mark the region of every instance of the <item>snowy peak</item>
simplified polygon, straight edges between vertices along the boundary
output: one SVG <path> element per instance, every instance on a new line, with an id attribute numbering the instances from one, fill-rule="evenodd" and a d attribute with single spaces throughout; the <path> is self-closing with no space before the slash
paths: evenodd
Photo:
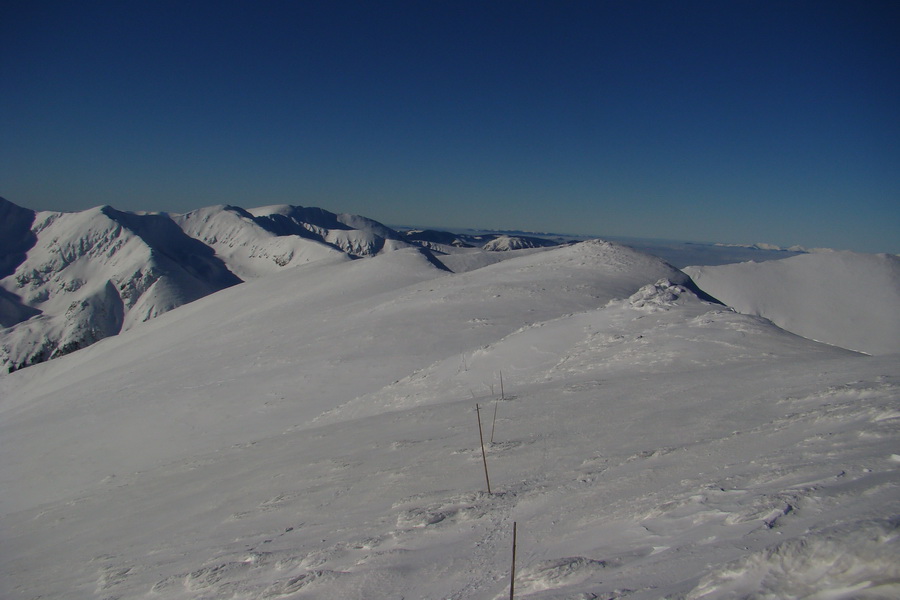
<path id="1" fill-rule="evenodd" d="M 555 246 L 556 242 L 540 238 L 519 236 L 500 235 L 482 246 L 483 250 L 494 251 L 507 251 L 524 249 L 529 248 L 535 248 Z"/>
<path id="2" fill-rule="evenodd" d="M 229 270 L 226 264 L 218 257 L 213 249 L 188 235 L 173 221 L 167 215 L 153 214 L 140 214 L 118 211 L 110 207 L 104 207 L 100 210 L 110 221 L 128 230 L 149 248 L 151 260 L 164 266 L 167 272 L 174 275 L 183 271 L 196 281 L 206 283 L 213 289 L 221 289 L 240 282 Z"/>
<path id="3" fill-rule="evenodd" d="M 295 265 L 322 259 L 343 253 L 338 249 L 328 244 L 304 227 L 294 227 L 289 231 L 280 232 L 273 229 L 268 219 L 256 217 L 242 208 L 229 206 L 214 206 L 199 209 L 182 215 L 172 215 L 172 219 L 186 234 L 211 248 L 228 266 L 230 270 L 243 280 L 249 280 L 275 272 L 289 265 Z"/>
<path id="4" fill-rule="evenodd" d="M 0 280 L 4 301 L 4 324 L 9 328 L 3 332 L 0 361 L 11 370 L 69 353 L 185 303 L 240 282 L 209 247 L 188 236 L 174 223 L 164 215 L 126 213 L 104 206 L 77 213 L 36 213 L 30 230 L 34 243 L 12 273 Z"/>

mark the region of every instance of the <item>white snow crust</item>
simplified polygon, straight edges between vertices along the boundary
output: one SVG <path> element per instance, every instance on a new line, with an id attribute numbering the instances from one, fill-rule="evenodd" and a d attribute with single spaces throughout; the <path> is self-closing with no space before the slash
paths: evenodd
<path id="1" fill-rule="evenodd" d="M 338 251 L 209 295 L 77 352 L 0 377 L 0 597 L 12 599 L 508 599 L 512 524 L 518 524 L 516 599 L 545 600 L 604 598 L 893 598 L 900 587 L 900 417 L 898 355 L 868 356 L 791 334 L 766 319 L 698 299 L 687 276 L 660 260 L 613 243 L 594 241 L 552 249 L 497 253 L 468 250 L 454 257 L 467 267 L 454 274 L 421 249 L 404 247 L 360 261 Z M 487 492 L 475 406 L 480 405 L 492 492 Z M 250 269 L 253 253 L 235 237 L 235 251 Z M 247 218 L 234 210 L 215 218 Z"/>

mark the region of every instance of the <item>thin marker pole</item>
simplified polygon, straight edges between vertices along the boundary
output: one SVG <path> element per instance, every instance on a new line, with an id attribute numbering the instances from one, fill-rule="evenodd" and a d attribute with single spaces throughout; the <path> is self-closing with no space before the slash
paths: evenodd
<path id="1" fill-rule="evenodd" d="M 514 600 L 514 590 L 516 562 L 516 548 L 517 526 L 516 522 L 514 522 L 513 527 L 512 555 L 512 561 L 510 581 L 510 594 L 509 596 L 510 600 Z"/>
<path id="2" fill-rule="evenodd" d="M 499 373 L 500 379 L 501 395 L 501 399 L 505 399 L 503 388 L 503 383 L 502 370 L 500 370 Z"/>
<path id="3" fill-rule="evenodd" d="M 497 400 L 494 401 L 495 406 L 493 414 L 491 435 L 490 442 L 492 445 L 494 441 L 494 435 L 498 404 Z"/>
<path id="4" fill-rule="evenodd" d="M 488 493 L 491 494 L 491 490 L 486 459 L 486 454 L 484 445 L 483 438 L 482 426 L 480 416 L 480 408 L 478 404 L 476 404 L 476 410 L 478 422 L 480 439 L 481 443 L 481 449 L 482 453 L 483 461 Z"/>

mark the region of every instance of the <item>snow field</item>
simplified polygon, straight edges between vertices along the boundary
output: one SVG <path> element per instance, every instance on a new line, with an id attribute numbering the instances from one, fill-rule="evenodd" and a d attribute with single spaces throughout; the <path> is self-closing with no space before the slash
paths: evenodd
<path id="1" fill-rule="evenodd" d="M 485 493 L 473 406 L 470 401 L 452 401 L 289 433 L 107 482 L 108 490 L 27 515 L 25 532 L 37 523 L 54 522 L 54 542 L 21 559 L 24 570 L 46 552 L 66 554 L 57 542 L 77 542 L 80 553 L 94 552 L 80 569 L 85 591 L 134 598 L 151 591 L 166 598 L 267 597 L 408 597 L 439 598 L 504 597 L 512 519 L 518 521 L 521 574 L 516 587 L 523 598 L 567 598 L 594 593 L 639 598 L 702 592 L 711 598 L 728 587 L 716 583 L 749 560 L 758 574 L 760 557 L 776 556 L 783 539 L 818 539 L 819 523 L 846 522 L 851 529 L 897 507 L 897 465 L 888 452 L 899 427 L 896 417 L 883 418 L 898 390 L 882 381 L 855 384 L 869 399 L 860 407 L 855 396 L 814 406 L 815 383 L 803 397 L 785 397 L 774 406 L 763 397 L 752 401 L 758 418 L 739 417 L 745 429 L 730 431 L 732 409 L 717 405 L 717 398 L 685 393 L 693 387 L 683 380 L 669 381 L 670 402 L 695 416 L 694 431 L 669 434 L 683 440 L 699 430 L 706 434 L 690 444 L 660 445 L 650 433 L 661 427 L 652 415 L 632 416 L 644 436 L 630 435 L 619 420 L 567 419 L 560 415 L 615 409 L 620 392 L 651 413 L 659 384 L 671 377 L 657 377 L 636 389 L 621 379 L 587 393 L 554 388 L 519 394 L 500 404 L 496 442 L 487 454 L 495 493 Z M 791 560 L 808 567 L 778 572 L 776 563 L 764 567 L 777 594 L 804 580 L 813 580 L 820 564 L 795 543 Z M 892 574 L 876 566 L 896 556 L 895 538 L 885 535 L 864 546 L 845 545 L 843 553 L 861 553 L 889 585 Z M 697 582 L 711 560 L 724 568 Z M 861 586 L 869 579 L 853 580 L 851 568 L 843 585 Z M 832 386 L 819 389 L 823 398 L 835 400 Z M 548 396 L 563 397 L 550 412 Z M 56 584 L 76 592 L 70 579 Z"/>

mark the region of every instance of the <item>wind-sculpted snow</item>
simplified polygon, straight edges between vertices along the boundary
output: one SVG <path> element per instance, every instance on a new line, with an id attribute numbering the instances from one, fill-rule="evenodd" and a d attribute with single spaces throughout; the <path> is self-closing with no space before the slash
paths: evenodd
<path id="1" fill-rule="evenodd" d="M 719 266 L 689 267 L 684 269 L 704 291 L 742 312 L 764 316 L 789 331 L 823 342 L 872 354 L 900 353 L 900 257 L 884 254 L 862 254 L 850 252 L 821 252 L 761 263 L 753 262 Z"/>
<path id="2" fill-rule="evenodd" d="M 694 590 L 686 596 L 688 600 L 712 600 L 736 598 L 757 598 L 761 600 L 779 600 L 786 598 L 826 597 L 834 600 L 867 598 L 884 599 L 900 597 L 900 517 L 855 521 L 811 532 L 739 559 L 706 576 Z"/>

